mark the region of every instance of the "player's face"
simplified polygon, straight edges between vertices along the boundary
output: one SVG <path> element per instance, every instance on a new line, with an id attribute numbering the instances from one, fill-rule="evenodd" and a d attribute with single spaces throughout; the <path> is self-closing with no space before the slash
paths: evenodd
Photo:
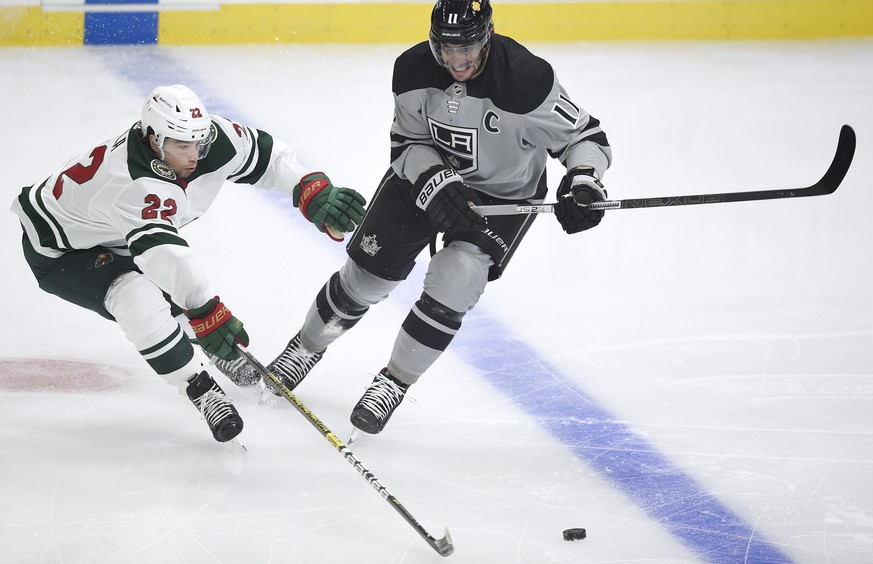
<path id="1" fill-rule="evenodd" d="M 200 143 L 196 141 L 183 141 L 170 138 L 164 140 L 164 160 L 174 171 L 179 178 L 186 178 L 192 174 L 196 168 L 200 153 Z"/>
<path id="2" fill-rule="evenodd" d="M 462 82 L 469 80 L 478 76 L 484 68 L 484 55 L 483 51 L 486 43 L 485 39 L 478 42 L 466 45 L 448 44 L 440 44 L 440 52 L 443 63 L 455 81 Z"/>

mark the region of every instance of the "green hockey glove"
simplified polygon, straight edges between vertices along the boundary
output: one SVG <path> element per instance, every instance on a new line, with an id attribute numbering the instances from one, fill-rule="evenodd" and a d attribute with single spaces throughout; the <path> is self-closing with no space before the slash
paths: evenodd
<path id="1" fill-rule="evenodd" d="M 323 172 L 314 172 L 304 176 L 294 188 L 293 195 L 294 206 L 299 208 L 304 216 L 317 227 L 319 231 L 323 232 L 333 239 L 339 241 L 343 240 L 343 232 L 353 231 L 357 224 L 361 223 L 364 213 L 365 198 L 353 189 L 334 186 Z"/>
<path id="2" fill-rule="evenodd" d="M 198 344 L 208 353 L 225 360 L 234 360 L 240 356 L 234 345 L 238 343 L 247 347 L 249 343 L 249 337 L 243 326 L 242 322 L 232 315 L 229 309 L 221 302 L 220 297 L 216 296 L 203 305 L 183 312 L 187 316 L 197 338 Z"/>

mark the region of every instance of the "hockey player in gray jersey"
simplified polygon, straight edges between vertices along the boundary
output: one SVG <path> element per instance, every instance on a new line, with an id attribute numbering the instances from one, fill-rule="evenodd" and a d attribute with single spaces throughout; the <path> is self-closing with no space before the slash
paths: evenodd
<path id="1" fill-rule="evenodd" d="M 481 217 L 470 207 L 488 203 L 541 203 L 547 192 L 545 166 L 550 155 L 568 168 L 557 192 L 556 217 L 566 232 L 575 233 L 598 225 L 604 212 L 587 209 L 586 204 L 606 198 L 600 179 L 611 162 L 611 149 L 599 122 L 574 103 L 559 83 L 550 64 L 511 39 L 494 33 L 490 0 L 438 0 L 432 12 L 429 41 L 416 45 L 398 57 L 393 72 L 394 118 L 391 128 L 391 166 L 375 193 L 363 221 L 348 244 L 348 260 L 317 295 L 299 332 L 269 367 L 291 390 L 301 382 L 332 342 L 358 322 L 371 306 L 383 300 L 412 270 L 415 258 L 437 233 L 443 233 L 443 248 L 430 259 L 422 294 L 402 324 L 386 367 L 379 372 L 350 415 L 354 427 L 371 434 L 381 431 L 409 389 L 448 346 L 460 328 L 464 315 L 475 306 L 488 282 L 499 278 L 537 215 Z"/>
<path id="2" fill-rule="evenodd" d="M 291 148 L 269 134 L 217 116 L 210 116 L 198 96 L 184 85 L 158 86 L 145 101 L 141 120 L 125 132 L 64 163 L 44 181 L 24 189 L 11 207 L 22 223 L 24 255 L 42 289 L 116 322 L 152 369 L 170 383 L 180 387 L 198 409 L 218 442 L 230 441 L 241 432 L 244 423 L 230 400 L 198 359 L 183 326 L 188 325 L 202 348 L 228 376 L 240 376 L 232 370 L 242 359 L 234 346 L 250 344 L 242 324 L 210 289 L 204 266 L 197 259 L 178 229 L 205 214 L 226 181 L 293 192 L 295 206 L 321 230 L 338 237 L 342 231 L 352 231 L 363 215 L 364 198 L 354 190 L 333 186 L 323 173 L 307 174 Z M 258 382 L 252 379 L 235 383 L 247 386 Z"/>

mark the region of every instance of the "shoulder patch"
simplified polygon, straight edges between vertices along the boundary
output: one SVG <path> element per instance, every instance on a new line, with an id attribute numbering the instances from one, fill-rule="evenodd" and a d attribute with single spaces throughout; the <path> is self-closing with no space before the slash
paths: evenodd
<path id="1" fill-rule="evenodd" d="M 154 173 L 162 177 L 166 178 L 170 180 L 176 180 L 176 175 L 172 168 L 163 161 L 154 158 L 151 162 L 151 168 Z"/>
<path id="2" fill-rule="evenodd" d="M 425 41 L 414 46 L 400 55 L 395 62 L 392 81 L 392 90 L 394 94 L 398 95 L 415 90 L 430 88 L 435 88 L 439 90 L 445 90 L 455 82 L 443 67 L 439 66 L 430 50 L 429 43 Z"/>
<path id="3" fill-rule="evenodd" d="M 213 114 L 213 123 L 216 136 L 212 143 L 210 150 L 207 156 L 199 161 L 196 170 L 186 179 L 189 183 L 203 175 L 214 172 L 225 166 L 238 155 L 238 151 L 230 137 L 245 139 L 247 143 L 252 141 L 252 133 L 249 128 L 222 117 Z M 257 150 L 252 151 L 252 158 L 259 158 L 270 159 L 272 138 L 268 134 L 261 132 L 256 141 L 258 145 Z M 262 138 L 269 138 L 270 146 L 263 145 L 267 142 Z M 233 182 L 238 182 L 238 178 L 228 178 Z"/>
<path id="4" fill-rule="evenodd" d="M 523 114 L 531 112 L 544 103 L 554 84 L 554 72 L 550 64 L 543 59 L 534 55 L 526 48 L 512 39 L 498 34 L 494 34 L 487 62 L 483 74 L 468 82 L 467 91 L 468 95 L 490 99 L 498 108 L 512 113 Z"/>

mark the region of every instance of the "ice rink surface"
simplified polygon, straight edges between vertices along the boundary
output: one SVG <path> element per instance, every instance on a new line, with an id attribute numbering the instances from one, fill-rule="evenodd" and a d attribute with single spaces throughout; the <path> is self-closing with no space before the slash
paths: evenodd
<path id="1" fill-rule="evenodd" d="M 534 45 L 530 48 L 550 60 L 573 100 L 602 121 L 616 158 L 604 181 L 613 199 L 800 187 L 816 182 L 832 159 L 841 124 L 851 124 L 859 137 L 855 162 L 836 194 L 814 198 L 608 212 L 600 228 L 567 237 L 550 215 L 539 218 L 502 279 L 492 284 L 449 350 L 411 391 L 384 433 L 352 445 L 353 452 L 434 536 L 449 528 L 457 550 L 445 562 L 477 564 L 772 562 L 859 564 L 873 561 L 873 93 L 873 41 Z M 21 254 L 19 224 L 10 212 L 0 222 L 3 295 L 0 322 L 0 562 L 13 564 L 192 563 L 423 563 L 443 561 L 287 401 L 258 404 L 257 396 L 217 377 L 246 419 L 241 448 L 215 443 L 189 401 L 149 370 L 115 325 L 39 290 Z M 388 165 L 392 62 L 405 45 L 376 46 L 0 49 L 0 166 L 4 207 L 28 184 L 40 181 L 66 158 L 117 135 L 137 120 L 142 102 L 153 85 L 184 82 L 200 93 L 209 110 L 268 131 L 295 146 L 303 162 L 370 197 Z M 282 195 L 229 184 L 208 214 L 182 231 L 209 269 L 215 290 L 247 327 L 255 356 L 269 363 L 298 328 L 314 295 L 345 258 L 342 247 L 313 230 Z M 408 282 L 336 343 L 296 394 L 343 441 L 350 432 L 349 411 L 385 362 L 400 324 L 419 294 L 425 255 Z M 586 540 L 565 543 L 560 532 L 569 527 L 586 527 Z M 553 187 L 561 174 L 558 165 L 550 169 Z"/>

